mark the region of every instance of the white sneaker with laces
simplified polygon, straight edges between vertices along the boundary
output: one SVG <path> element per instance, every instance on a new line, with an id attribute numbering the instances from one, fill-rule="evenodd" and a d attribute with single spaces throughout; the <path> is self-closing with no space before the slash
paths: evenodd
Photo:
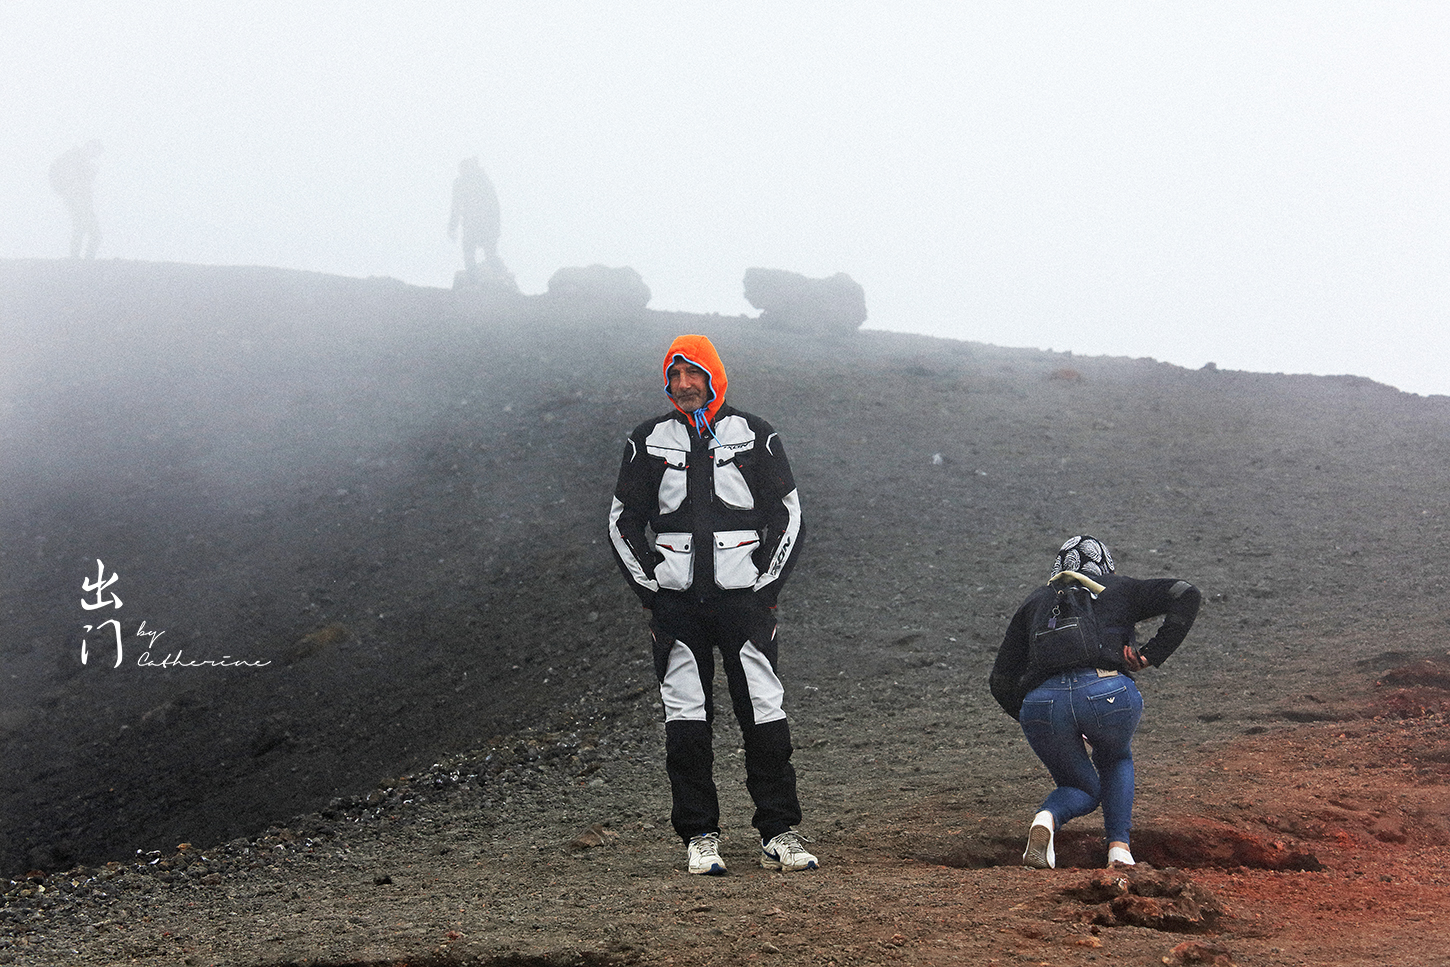
<path id="1" fill-rule="evenodd" d="M 809 841 L 792 829 L 773 837 L 770 841 L 762 843 L 761 866 L 767 869 L 779 870 L 785 872 L 817 869 L 819 865 L 818 858 L 806 850 L 804 844 Z"/>
<path id="2" fill-rule="evenodd" d="M 1055 868 L 1054 831 L 1054 819 L 1050 812 L 1043 810 L 1036 815 L 1030 829 L 1027 845 L 1023 855 L 1023 865 L 1028 868 L 1045 869 Z"/>
<path id="3" fill-rule="evenodd" d="M 688 870 L 691 874 L 714 875 L 724 875 L 728 870 L 719 853 L 719 844 L 720 834 L 715 832 L 694 836 L 688 842 Z"/>

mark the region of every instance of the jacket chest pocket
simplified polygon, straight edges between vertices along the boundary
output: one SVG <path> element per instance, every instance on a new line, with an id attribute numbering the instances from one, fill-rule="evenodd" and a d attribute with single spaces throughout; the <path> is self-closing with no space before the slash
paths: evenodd
<path id="1" fill-rule="evenodd" d="M 683 503 L 687 493 L 687 466 L 683 463 L 672 463 L 667 461 L 658 486 L 658 501 L 660 514 L 668 514 L 677 511 Z"/>
<path id="2" fill-rule="evenodd" d="M 716 585 L 725 590 L 751 588 L 759 576 L 753 557 L 760 544 L 760 533 L 754 529 L 716 532 L 713 541 L 713 559 Z"/>
<path id="3" fill-rule="evenodd" d="M 737 460 L 733 458 L 722 462 L 717 460 L 714 466 L 714 490 L 716 498 L 727 507 L 736 510 L 753 510 L 755 505 L 754 497 Z"/>
<path id="4" fill-rule="evenodd" d="M 660 588 L 670 590 L 686 590 L 691 586 L 693 577 L 693 536 L 688 533 L 664 533 L 657 535 L 655 543 L 656 549 L 663 559 L 655 566 L 654 577 Z"/>

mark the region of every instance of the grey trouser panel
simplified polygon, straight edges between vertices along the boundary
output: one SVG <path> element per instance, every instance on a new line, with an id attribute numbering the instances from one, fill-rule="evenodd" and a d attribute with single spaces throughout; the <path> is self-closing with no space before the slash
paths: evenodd
<path id="1" fill-rule="evenodd" d="M 800 817 L 789 729 L 782 705 L 783 688 L 775 671 L 777 652 L 773 612 L 749 596 L 725 597 L 701 604 L 670 595 L 657 596 L 651 622 L 655 666 L 666 714 L 666 764 L 673 795 L 672 823 L 682 839 L 719 829 L 718 795 L 713 778 L 713 684 L 715 652 L 720 654 L 746 753 L 747 787 L 757 808 L 752 822 L 766 840 L 798 824 Z"/>

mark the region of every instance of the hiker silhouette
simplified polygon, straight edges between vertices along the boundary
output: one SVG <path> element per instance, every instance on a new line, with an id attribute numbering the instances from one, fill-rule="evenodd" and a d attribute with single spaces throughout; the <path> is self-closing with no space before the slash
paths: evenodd
<path id="1" fill-rule="evenodd" d="M 98 172 L 96 160 L 103 151 L 101 141 L 93 140 L 62 153 L 51 165 L 49 175 L 51 186 L 66 204 L 72 220 L 71 257 L 93 259 L 98 247 L 100 235 L 94 202 L 94 182 Z"/>
<path id="2" fill-rule="evenodd" d="M 497 247 L 500 236 L 500 210 L 498 198 L 493 184 L 481 168 L 476 157 L 462 159 L 459 165 L 459 172 L 453 184 L 452 207 L 448 230 L 450 239 L 460 236 L 466 273 L 472 276 L 477 272 L 477 250 L 483 249 L 485 264 L 492 267 L 500 264 Z"/>

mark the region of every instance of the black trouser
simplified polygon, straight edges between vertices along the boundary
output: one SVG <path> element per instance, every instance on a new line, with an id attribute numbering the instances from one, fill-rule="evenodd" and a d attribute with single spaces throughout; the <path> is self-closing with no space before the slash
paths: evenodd
<path id="1" fill-rule="evenodd" d="M 651 621 L 654 663 L 666 712 L 666 767 L 673 795 L 672 824 L 682 839 L 720 830 L 718 797 L 713 775 L 712 747 L 714 652 L 720 653 L 745 750 L 747 788 L 756 807 L 752 823 L 766 841 L 798 824 L 801 819 L 789 728 L 781 704 L 782 690 L 775 670 L 778 659 L 774 613 L 749 595 L 727 596 L 700 604 L 681 594 L 662 593 L 656 596 Z"/>

